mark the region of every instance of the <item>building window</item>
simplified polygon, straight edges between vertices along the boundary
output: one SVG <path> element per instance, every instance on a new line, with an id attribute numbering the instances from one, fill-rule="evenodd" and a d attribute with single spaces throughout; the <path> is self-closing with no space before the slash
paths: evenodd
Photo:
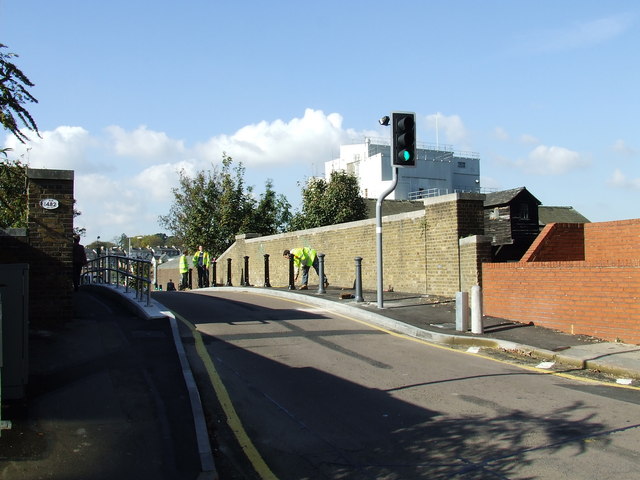
<path id="1" fill-rule="evenodd" d="M 522 219 L 528 220 L 529 218 L 529 211 L 528 204 L 521 204 L 520 207 L 520 213 L 519 217 Z"/>
<path id="2" fill-rule="evenodd" d="M 458 161 L 458 168 L 466 168 L 466 162 L 462 161 Z"/>

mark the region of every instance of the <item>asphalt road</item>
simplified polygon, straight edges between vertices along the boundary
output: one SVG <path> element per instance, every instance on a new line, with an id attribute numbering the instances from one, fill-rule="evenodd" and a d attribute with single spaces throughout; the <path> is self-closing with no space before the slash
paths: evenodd
<path id="1" fill-rule="evenodd" d="M 209 368 L 195 349 L 197 342 L 185 340 L 218 443 L 218 469 L 221 480 L 233 478 L 322 479 L 607 479 L 636 478 L 640 465 L 640 393 L 493 360 L 383 331 L 360 321 L 293 300 L 229 291 L 161 292 L 154 297 L 197 328 L 212 362 Z M 224 401 L 214 404 L 221 391 L 210 392 L 217 378 L 229 397 L 231 416 Z M 233 443 L 227 433 L 240 439 Z"/>

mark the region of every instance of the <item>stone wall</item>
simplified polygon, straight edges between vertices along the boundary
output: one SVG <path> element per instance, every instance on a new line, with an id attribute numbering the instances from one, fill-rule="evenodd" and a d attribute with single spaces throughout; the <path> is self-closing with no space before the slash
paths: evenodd
<path id="1" fill-rule="evenodd" d="M 396 291 L 453 297 L 463 284 L 460 267 L 463 261 L 465 266 L 464 284 L 469 286 L 480 277 L 477 245 L 460 252 L 459 238 L 483 234 L 483 195 L 459 193 L 425 200 L 423 210 L 382 217 L 384 289 L 392 288 Z M 325 272 L 332 286 L 352 288 L 355 280 L 355 257 L 362 257 L 362 281 L 364 290 L 377 290 L 376 218 L 360 221 L 262 237 L 249 234 L 237 236 L 235 243 L 216 261 L 216 280 L 219 285 L 227 284 L 227 260 L 231 259 L 231 284 L 238 287 L 244 278 L 244 257 L 249 256 L 249 284 L 264 286 L 264 255 L 269 255 L 270 284 L 274 287 L 286 287 L 288 283 L 288 261 L 282 256 L 283 250 L 307 245 L 325 254 Z M 174 267 L 158 269 L 159 284 L 165 285 L 169 278 L 179 278 L 176 262 Z M 318 279 L 312 269 L 309 282 L 310 288 L 317 285 Z"/>

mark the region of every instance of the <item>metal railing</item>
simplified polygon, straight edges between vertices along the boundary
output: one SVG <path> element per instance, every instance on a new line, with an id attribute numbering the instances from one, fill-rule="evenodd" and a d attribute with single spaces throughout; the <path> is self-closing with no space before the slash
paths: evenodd
<path id="1" fill-rule="evenodd" d="M 408 199 L 413 201 L 414 200 L 419 200 L 425 198 L 429 198 L 444 195 L 451 193 L 480 193 L 484 194 L 491 193 L 498 191 L 498 189 L 494 188 L 455 188 L 450 192 L 448 188 L 432 188 L 411 192 L 408 193 Z"/>
<path id="2" fill-rule="evenodd" d="M 115 285 L 117 289 L 121 286 L 125 288 L 125 293 L 129 293 L 129 289 L 135 292 L 136 300 L 141 302 L 146 295 L 146 306 L 150 306 L 151 276 L 151 261 L 133 258 L 117 255 L 104 255 L 91 260 L 84 266 L 81 275 L 81 284 L 106 284 Z"/>
<path id="3" fill-rule="evenodd" d="M 431 189 L 426 189 L 408 193 L 408 199 L 413 201 L 414 200 L 419 200 L 425 198 L 429 198 L 437 196 L 444 195 L 449 193 L 449 189 L 433 188 L 429 188 Z"/>

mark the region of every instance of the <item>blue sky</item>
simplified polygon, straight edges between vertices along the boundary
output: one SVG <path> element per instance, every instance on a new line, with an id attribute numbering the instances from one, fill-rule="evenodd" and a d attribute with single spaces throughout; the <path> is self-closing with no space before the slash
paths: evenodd
<path id="1" fill-rule="evenodd" d="M 108 2 L 79 0 L 0 0 L 1 42 L 20 57 L 15 61 L 36 85 L 31 91 L 40 102 L 27 107 L 37 122 L 42 135 L 23 147 L 11 136 L 0 137 L 0 143 L 34 167 L 75 170 L 77 206 L 82 212 L 75 225 L 87 227 L 86 241 L 161 232 L 157 217 L 168 212 L 180 168 L 188 172 L 209 169 L 221 160 L 223 151 L 246 166 L 245 180 L 260 194 L 267 179 L 296 207 L 300 205 L 299 183 L 309 176 L 323 173 L 323 163 L 338 156 L 340 144 L 363 140 L 365 135 L 388 138 L 389 132 L 376 121 L 393 110 L 416 111 L 418 141 L 435 143 L 438 116 L 438 142 L 480 154 L 481 186 L 500 190 L 525 186 L 545 205 L 573 206 L 593 222 L 640 218 L 640 61 L 640 3 L 633 1 L 548 0 L 358 1 L 220 1 L 112 0 Z"/>

